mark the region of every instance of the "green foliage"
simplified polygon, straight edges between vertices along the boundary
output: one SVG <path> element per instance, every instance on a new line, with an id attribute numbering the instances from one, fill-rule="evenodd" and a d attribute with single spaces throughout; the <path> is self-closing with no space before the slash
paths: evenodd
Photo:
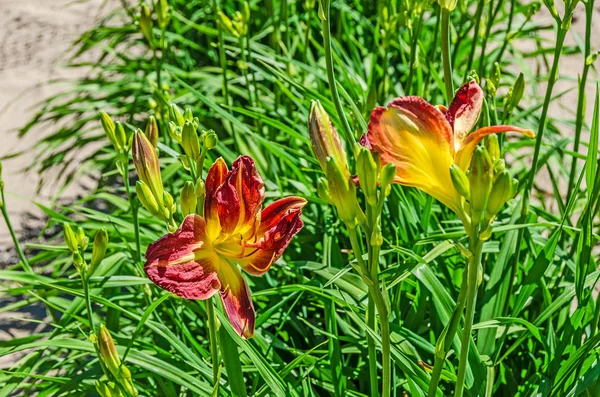
<path id="1" fill-rule="evenodd" d="M 2 313 L 39 305 L 49 314 L 43 331 L 0 343 L 0 356 L 24 351 L 24 357 L 10 369 L 0 370 L 0 395 L 95 395 L 97 380 L 106 375 L 89 332 L 105 323 L 140 395 L 362 396 L 371 394 L 367 339 L 372 338 L 379 352 L 383 340 L 367 323 L 367 283 L 356 274 L 357 259 L 352 255 L 350 237 L 329 204 L 317 195 L 317 181 L 324 175 L 311 148 L 307 124 L 312 100 L 318 100 L 344 138 L 347 154 L 366 129 L 371 109 L 401 95 L 420 95 L 432 103 L 446 103 L 446 87 L 459 86 L 470 75 L 483 82 L 487 106 L 479 124 L 513 124 L 537 131 L 537 140 L 500 138 L 499 147 L 509 157 L 512 195 L 512 176 L 521 181 L 517 195 L 495 216 L 492 238 L 482 246 L 483 280 L 479 287 L 465 383 L 472 396 L 597 396 L 600 389 L 600 301 L 592 290 L 600 277 L 597 260 L 600 165 L 598 161 L 598 98 L 591 127 L 585 122 L 585 84 L 595 56 L 590 46 L 593 0 L 585 1 L 587 31 L 574 47 L 563 45 L 577 1 L 567 1 L 565 15 L 546 0 L 555 24 L 541 24 L 534 17 L 541 3 L 517 0 L 462 0 L 448 15 L 452 82 L 445 81 L 442 60 L 442 12 L 437 1 L 331 1 L 332 66 L 327 63 L 317 2 L 280 0 L 164 1 L 124 2 L 76 41 L 68 68 L 90 68 L 90 72 L 59 94 L 45 100 L 35 118 L 19 132 L 23 135 L 53 127 L 31 150 L 32 168 L 43 174 L 52 167 L 67 170 L 71 158 L 81 152 L 91 153 L 80 168 L 100 174 L 97 189 L 67 207 L 39 207 L 47 214 L 49 229 L 65 226 L 73 234 L 66 245 L 61 234 L 42 244 L 26 244 L 27 258 L 17 243 L 20 264 L 0 272 L 1 293 L 16 301 L 1 308 Z M 248 277 L 257 314 L 255 338 L 243 341 L 217 308 L 222 364 L 212 368 L 207 309 L 202 302 L 182 300 L 154 286 L 143 274 L 145 248 L 165 233 L 165 220 L 152 215 L 136 199 L 134 164 L 122 155 L 136 129 L 144 130 L 151 115 L 158 126 L 158 152 L 165 191 L 173 197 L 186 194 L 186 205 L 173 213 L 177 224 L 192 209 L 199 185 L 188 176 L 190 167 L 206 168 L 220 155 L 230 164 L 240 153 L 254 157 L 271 201 L 285 195 L 301 195 L 310 202 L 303 210 L 304 227 L 283 256 L 264 277 Z M 381 217 L 381 281 L 389 296 L 393 393 L 426 396 L 438 339 L 453 315 L 463 276 L 467 237 L 453 213 L 416 189 L 393 185 Z M 437 396 L 451 395 L 456 377 L 461 336 L 453 337 Z M 579 103 L 576 113 L 555 115 L 548 109 L 554 100 L 577 88 Z M 575 54 L 581 65 L 581 79 L 557 73 L 561 54 Z M 83 263 L 93 263 L 93 273 L 83 285 L 72 260 L 73 244 Z M 345 118 L 340 119 L 326 72 L 333 70 Z M 205 157 L 198 150 L 196 131 L 205 131 L 203 144 L 217 145 Z M 106 137 L 98 112 L 103 110 L 121 123 L 123 130 L 102 119 L 110 134 Z M 80 238 L 105 251 L 98 264 L 98 252 L 70 241 Z M 73 183 L 75 173 L 65 173 L 60 184 Z M 556 79 L 564 82 L 565 91 L 554 90 Z M 527 42 L 529 51 L 519 51 L 518 42 Z M 198 118 L 186 119 L 186 107 Z"/>

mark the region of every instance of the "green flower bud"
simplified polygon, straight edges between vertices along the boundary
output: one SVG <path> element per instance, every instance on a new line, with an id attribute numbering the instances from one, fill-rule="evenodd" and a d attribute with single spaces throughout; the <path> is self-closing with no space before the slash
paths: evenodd
<path id="1" fill-rule="evenodd" d="M 356 167 L 361 189 L 362 189 L 365 195 L 367 202 L 372 206 L 376 205 L 377 201 L 377 182 L 378 176 L 377 174 L 378 168 L 369 149 L 359 146 L 357 149 L 358 152 L 357 157 Z"/>
<path id="2" fill-rule="evenodd" d="M 95 236 L 92 251 L 92 257 L 90 262 L 89 273 L 92 274 L 97 267 L 101 262 L 104 259 L 108 243 L 108 235 L 106 230 L 107 229 L 103 228 L 97 232 Z"/>
<path id="3" fill-rule="evenodd" d="M 162 213 L 156 200 L 152 192 L 148 186 L 142 181 L 138 180 L 136 184 L 136 191 L 138 198 L 143 206 L 147 210 L 153 215 L 158 216 L 162 216 Z"/>
<path id="4" fill-rule="evenodd" d="M 358 206 L 356 198 L 356 188 L 350 176 L 345 174 L 335 163 L 334 159 L 328 157 L 326 165 L 326 172 L 331 200 L 336 207 L 340 218 L 348 227 L 356 227 L 356 222 L 357 210 Z"/>
<path id="5" fill-rule="evenodd" d="M 73 252 L 72 255 L 72 261 L 75 266 L 79 272 L 83 268 L 84 262 L 83 258 L 79 252 Z"/>
<path id="6" fill-rule="evenodd" d="M 171 213 L 174 212 L 172 209 L 174 206 L 174 200 L 172 196 L 169 192 L 164 191 L 163 193 L 164 207 L 170 211 Z"/>
<path id="7" fill-rule="evenodd" d="M 475 151 L 472 158 L 469 171 L 469 178 L 471 198 L 470 200 L 471 208 L 471 214 L 474 224 L 478 224 L 486 208 L 489 195 L 491 188 L 493 173 L 492 163 L 489 155 L 484 147 L 478 146 Z"/>
<path id="8" fill-rule="evenodd" d="M 395 164 L 391 163 L 389 163 L 384 166 L 383 167 L 380 174 L 380 185 L 382 186 L 386 186 L 391 184 L 396 175 L 396 168 Z"/>
<path id="9" fill-rule="evenodd" d="M 195 195 L 199 198 L 200 198 L 206 195 L 205 194 L 206 190 L 204 180 L 203 182 L 202 178 L 198 178 L 195 185 Z"/>
<path id="10" fill-rule="evenodd" d="M 151 143 L 141 130 L 138 129 L 135 133 L 132 146 L 132 155 L 134 164 L 139 177 L 150 189 L 159 206 L 161 206 L 163 202 L 163 194 L 164 188 L 163 186 L 158 157 L 154 148 Z"/>
<path id="11" fill-rule="evenodd" d="M 89 242 L 89 238 L 85 235 L 85 232 L 83 228 L 79 227 L 78 226 L 76 236 L 77 234 L 77 238 L 78 246 L 82 248 L 82 252 L 86 250 Z"/>
<path id="12" fill-rule="evenodd" d="M 153 23 L 149 8 L 144 3 L 141 8 L 139 24 L 142 33 L 150 45 L 150 47 L 154 47 L 154 40 L 152 31 L 153 29 Z"/>
<path id="13" fill-rule="evenodd" d="M 192 160 L 197 161 L 200 159 L 201 152 L 199 139 L 196 131 L 190 121 L 186 121 L 183 128 L 182 137 L 182 145 L 185 152 Z"/>
<path id="14" fill-rule="evenodd" d="M 523 96 L 525 88 L 525 84 L 524 77 L 523 73 L 520 73 L 511 91 L 506 105 L 507 109 L 505 109 L 509 112 L 516 108 Z"/>
<path id="15" fill-rule="evenodd" d="M 454 10 L 456 6 L 458 1 L 456 0 L 438 0 L 438 2 L 441 8 L 450 11 Z"/>
<path id="16" fill-rule="evenodd" d="M 203 143 L 205 150 L 210 150 L 216 147 L 218 141 L 218 137 L 216 133 L 212 130 L 208 130 L 203 133 Z"/>
<path id="17" fill-rule="evenodd" d="M 383 238 L 380 224 L 378 221 L 373 229 L 370 239 L 370 245 L 373 246 L 381 246 L 383 243 Z"/>
<path id="18" fill-rule="evenodd" d="M 78 247 L 77 238 L 74 232 L 68 223 L 64 222 L 66 223 L 63 223 L 63 229 L 65 242 L 67 246 L 71 252 L 76 252 L 78 251 Z"/>
<path id="19" fill-rule="evenodd" d="M 331 159 L 334 165 L 339 171 L 345 175 L 350 175 L 348 168 L 347 158 L 340 141 L 339 136 L 330 119 L 319 101 L 313 101 L 309 117 L 309 133 L 315 155 L 325 173 L 328 174 L 328 160 Z"/>
<path id="20" fill-rule="evenodd" d="M 116 377 L 122 387 L 126 390 L 127 394 L 134 397 L 138 395 L 138 393 L 134 386 L 130 370 L 126 366 L 122 365 L 119 376 Z"/>
<path id="21" fill-rule="evenodd" d="M 121 392 L 115 384 L 111 382 L 96 380 L 95 385 L 96 390 L 101 397 L 121 397 L 123 396 Z"/>
<path id="22" fill-rule="evenodd" d="M 328 183 L 326 179 L 322 177 L 319 177 L 317 183 L 317 193 L 320 198 L 328 203 L 332 204 L 331 196 L 330 195 Z"/>
<path id="23" fill-rule="evenodd" d="M 100 324 L 99 328 L 98 337 L 98 347 L 101 358 L 106 367 L 116 378 L 120 371 L 120 364 L 121 362 L 119 357 L 112 337 L 110 333 L 104 324 Z"/>
<path id="24" fill-rule="evenodd" d="M 170 137 L 175 141 L 181 144 L 182 140 L 182 128 L 178 126 L 172 121 L 170 121 L 168 125 L 168 132 Z"/>
<path id="25" fill-rule="evenodd" d="M 495 134 L 490 134 L 486 139 L 485 143 L 485 147 L 493 163 L 500 159 L 500 149 L 497 135 Z"/>
<path id="26" fill-rule="evenodd" d="M 147 123 L 145 130 L 145 134 L 148 138 L 151 143 L 155 148 L 158 146 L 159 138 L 159 131 L 157 122 L 155 117 L 151 115 Z"/>
<path id="27" fill-rule="evenodd" d="M 186 107 L 183 114 L 184 120 L 191 122 L 195 119 L 194 118 L 191 108 L 187 107 Z"/>
<path id="28" fill-rule="evenodd" d="M 169 8 L 168 1 L 166 0 L 158 0 L 155 9 L 158 23 L 161 28 L 165 28 L 167 25 L 169 21 Z"/>
<path id="29" fill-rule="evenodd" d="M 190 181 L 186 181 L 181 191 L 180 198 L 180 204 L 182 213 L 184 217 L 188 215 L 196 212 L 197 197 L 194 190 L 195 190 L 194 184 Z"/>
<path id="30" fill-rule="evenodd" d="M 508 171 L 504 170 L 497 176 L 490 193 L 486 210 L 486 218 L 491 219 L 497 215 L 505 204 L 513 195 L 513 190 L 511 177 Z"/>
<path id="31" fill-rule="evenodd" d="M 171 104 L 169 108 L 169 116 L 170 120 L 180 127 L 183 127 L 185 120 L 183 113 L 180 107 L 179 107 L 175 104 Z"/>
<path id="32" fill-rule="evenodd" d="M 230 18 L 226 16 L 223 12 L 219 11 L 218 13 L 219 19 L 219 21 L 224 28 L 231 34 L 235 37 L 239 37 L 239 33 L 238 32 L 233 26 L 233 24 Z"/>
<path id="33" fill-rule="evenodd" d="M 452 182 L 454 187 L 458 192 L 462 196 L 468 200 L 470 200 L 470 189 L 469 180 L 464 172 L 458 165 L 454 164 L 450 167 L 450 173 Z"/>
<path id="34" fill-rule="evenodd" d="M 115 132 L 115 124 L 109 115 L 106 112 L 102 111 L 100 113 L 101 123 L 104 131 L 109 140 L 113 146 L 116 150 L 120 150 L 116 139 Z"/>
<path id="35" fill-rule="evenodd" d="M 118 146 L 117 150 L 127 150 L 127 139 L 125 131 L 123 126 L 121 122 L 116 122 L 115 125 L 115 138 Z"/>

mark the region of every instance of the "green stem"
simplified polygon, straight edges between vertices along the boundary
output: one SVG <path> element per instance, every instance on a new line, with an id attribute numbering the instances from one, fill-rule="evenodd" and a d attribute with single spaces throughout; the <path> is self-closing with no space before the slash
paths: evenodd
<path id="1" fill-rule="evenodd" d="M 6 208 L 6 203 L 3 182 L 0 175 L 0 192 L 1 196 L 0 207 L 2 214 L 12 239 L 13 243 L 18 255 L 23 268 L 26 272 L 32 274 L 33 271 L 20 245 L 20 243 L 13 228 Z"/>
<path id="2" fill-rule="evenodd" d="M 370 279 L 371 283 L 369 286 L 369 299 L 372 300 L 376 308 L 379 318 L 381 333 L 382 355 L 382 397 L 390 397 L 391 375 L 391 365 L 389 319 L 389 315 L 381 289 L 379 288 L 377 272 L 377 267 L 373 263 L 370 271 L 362 256 L 362 249 L 358 239 L 355 227 L 349 227 L 348 232 L 352 248 L 360 267 L 363 271 L 365 276 L 372 278 L 374 273 L 376 278 Z"/>
<path id="3" fill-rule="evenodd" d="M 464 308 L 467 294 L 467 284 L 468 280 L 467 271 L 463 272 L 463 278 L 458 298 L 450 320 L 448 324 L 438 340 L 438 343 L 443 343 L 443 348 L 439 353 L 436 347 L 436 351 L 433 371 L 431 377 L 428 393 L 428 397 L 435 397 L 437 392 L 437 388 L 440 380 L 441 374 L 446 358 L 458 329 Z"/>
<path id="4" fill-rule="evenodd" d="M 472 326 L 474 317 L 478 286 L 479 266 L 480 268 L 483 243 L 479 238 L 478 232 L 475 232 L 470 241 L 470 250 L 472 254 L 471 260 L 469 261 L 468 272 L 466 300 L 466 306 L 465 321 L 461 338 L 461 350 L 459 358 L 459 364 L 455 392 L 454 397 L 461 397 L 463 396 L 467 365 Z"/>
<path id="5" fill-rule="evenodd" d="M 92 313 L 92 308 L 89 290 L 88 276 L 86 268 L 87 265 L 84 262 L 83 268 L 80 274 L 82 282 L 82 286 L 84 291 L 84 297 L 86 304 L 87 311 L 90 330 L 95 333 L 95 331 Z"/>
<path id="6" fill-rule="evenodd" d="M 415 64 L 418 57 L 417 52 L 417 45 L 421 30 L 423 19 L 424 12 L 421 12 L 417 20 L 416 26 L 413 31 L 413 36 L 411 42 L 411 54 L 410 52 L 409 74 L 407 82 L 406 89 L 407 94 L 412 94 L 412 84 L 415 68 Z"/>
<path id="7" fill-rule="evenodd" d="M 471 51 L 469 53 L 469 57 L 467 62 L 467 66 L 465 70 L 465 78 L 470 72 L 472 66 L 474 55 L 475 55 L 480 26 L 481 18 L 485 1 L 486 0 L 480 0 L 478 3 L 475 14 L 475 21 L 473 38 L 471 47 Z"/>
<path id="8" fill-rule="evenodd" d="M 141 259 L 141 246 L 139 228 L 138 213 L 138 209 L 135 204 L 134 199 L 130 192 L 130 185 L 128 171 L 128 158 L 124 153 L 121 157 L 121 162 L 123 169 L 123 173 L 122 177 L 124 181 L 125 190 L 130 207 L 131 212 L 134 225 L 134 230 L 136 249 L 136 255 L 135 259 L 137 265 Z"/>
<path id="9" fill-rule="evenodd" d="M 329 1 L 323 1 L 321 4 L 323 5 L 322 10 L 325 18 L 321 17 L 322 29 L 324 44 L 324 48 L 328 80 L 333 101 L 347 139 L 353 144 L 357 142 L 352 133 L 351 128 L 345 115 L 343 109 L 336 84 L 333 65 L 330 24 L 329 22 L 330 18 L 330 6 Z"/>
<path id="10" fill-rule="evenodd" d="M 207 324 L 209 333 L 210 344 L 210 348 L 212 363 L 213 377 L 213 381 L 214 385 L 217 385 L 219 374 L 219 356 L 217 343 L 216 326 L 216 320 L 214 306 L 211 298 L 205 301 L 206 305 L 206 309 L 208 320 Z"/>
<path id="11" fill-rule="evenodd" d="M 450 10 L 443 8 L 442 11 L 442 32 L 441 30 L 442 38 L 441 43 L 443 67 L 444 71 L 444 75 L 446 94 L 447 103 L 450 103 L 453 97 L 454 93 L 452 74 L 452 69 L 450 57 L 450 45 L 449 22 Z"/>

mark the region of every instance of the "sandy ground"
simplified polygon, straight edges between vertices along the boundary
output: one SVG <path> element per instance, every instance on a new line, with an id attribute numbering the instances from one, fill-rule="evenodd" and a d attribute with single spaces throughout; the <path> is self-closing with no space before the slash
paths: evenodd
<path id="1" fill-rule="evenodd" d="M 79 77 L 71 71 L 60 67 L 68 60 L 66 52 L 74 40 L 84 31 L 93 25 L 94 21 L 102 11 L 105 0 L 87 0 L 83 1 L 63 0 L 1 0 L 0 5 L 0 158 L 30 148 L 44 131 L 36 131 L 23 139 L 19 140 L 15 130 L 25 125 L 35 112 L 37 102 L 65 88 L 65 84 L 46 84 L 52 80 Z M 50 182 L 41 192 L 37 193 L 38 177 L 34 172 L 26 173 L 21 172 L 30 162 L 29 155 L 3 161 L 3 177 L 6 188 L 6 205 L 14 226 L 19 232 L 32 223 L 32 215 L 41 215 L 33 200 L 46 204 L 50 203 L 58 190 Z M 0 254 L 10 240 L 8 230 L 4 222 L 0 222 Z M 64 193 L 66 197 L 73 197 L 81 190 L 75 185 Z"/>

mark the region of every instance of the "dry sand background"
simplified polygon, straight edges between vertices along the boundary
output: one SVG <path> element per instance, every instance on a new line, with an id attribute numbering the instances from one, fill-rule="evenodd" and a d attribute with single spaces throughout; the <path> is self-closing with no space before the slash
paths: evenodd
<path id="1" fill-rule="evenodd" d="M 46 85 L 48 81 L 67 77 L 74 78 L 73 71 L 62 69 L 61 65 L 66 61 L 65 52 L 78 35 L 93 25 L 96 18 L 112 6 L 118 4 L 116 0 L 0 0 L 0 157 L 29 148 L 37 139 L 33 134 L 20 141 L 14 131 L 24 125 L 33 114 L 37 103 L 52 94 L 64 89 L 64 85 Z M 24 174 L 21 170 L 31 162 L 28 155 L 4 161 L 3 176 L 6 184 L 7 206 L 12 219 L 20 234 L 31 221 L 30 213 L 41 215 L 32 201 L 35 200 L 45 204 L 50 203 L 58 188 L 49 184 L 40 194 L 36 193 L 38 178 L 35 173 Z M 22 335 L 32 331 L 32 323 L 8 320 L 12 313 L 4 313 L 1 319 L 0 340 Z M 578 100 L 575 89 L 561 101 L 553 104 L 551 113 L 556 117 L 570 116 Z M 582 68 L 582 56 L 561 57 L 560 75 L 578 76 Z M 9 261 L 7 257 L 14 254 L 9 251 L 10 239 L 6 225 L 0 220 L 0 264 Z M 581 4 L 575 15 L 573 31 L 581 37 L 585 34 L 585 15 Z M 593 49 L 600 49 L 600 15 L 597 15 L 592 38 Z M 548 13 L 543 9 L 536 17 L 539 23 L 552 23 Z M 588 87 L 588 98 L 593 97 L 595 73 L 591 73 Z M 73 197 L 83 192 L 75 185 L 62 195 Z M 557 84 L 555 92 L 559 92 L 575 83 L 564 81 Z M 14 357 L 0 358 L 0 369 L 14 361 Z M 518 45 L 524 52 L 532 49 L 529 42 L 525 41 Z M 37 317 L 44 313 L 21 313 L 17 317 Z M 591 116 L 593 101 L 588 99 L 588 120 Z M 575 42 L 572 32 L 567 39 L 567 44 L 571 45 Z M 554 40 L 553 32 L 548 32 L 548 40 Z M 569 129 L 565 127 L 565 134 L 569 134 Z"/>

